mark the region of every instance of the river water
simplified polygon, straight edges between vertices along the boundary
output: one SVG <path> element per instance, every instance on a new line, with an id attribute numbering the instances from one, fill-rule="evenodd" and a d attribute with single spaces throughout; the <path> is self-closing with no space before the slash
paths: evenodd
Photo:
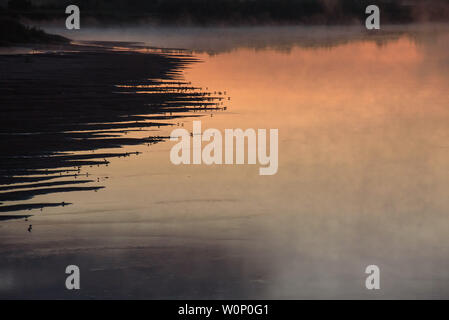
<path id="1" fill-rule="evenodd" d="M 79 192 L 38 196 L 39 202 L 70 202 L 74 205 L 35 212 L 29 223 L 19 219 L 0 224 L 0 297 L 115 298 L 259 298 L 276 299 L 347 298 L 373 299 L 382 298 L 449 298 L 449 27 L 440 25 L 421 27 L 393 27 L 380 35 L 368 35 L 360 28 L 289 27 L 193 29 L 162 28 L 82 29 L 78 34 L 64 33 L 77 40 L 106 40 L 141 41 L 154 47 L 187 48 L 203 62 L 191 64 L 184 72 L 184 80 L 210 91 L 226 91 L 230 99 L 225 101 L 226 111 L 199 113 L 203 128 L 279 129 L 279 170 L 275 176 L 259 176 L 259 165 L 172 165 L 169 156 L 173 141 L 129 148 L 129 152 L 140 151 L 141 155 L 111 160 L 109 167 L 87 168 L 90 175 L 107 187 L 97 192 Z M 64 289 L 65 267 L 73 264 L 81 268 L 81 290 L 75 292 Z M 373 264 L 380 267 L 381 290 L 367 290 L 365 268 Z M 186 129 L 191 130 L 193 118 L 180 119 Z M 165 128 L 154 134 L 169 135 L 173 128 Z M 32 222 L 32 233 L 26 230 Z"/>

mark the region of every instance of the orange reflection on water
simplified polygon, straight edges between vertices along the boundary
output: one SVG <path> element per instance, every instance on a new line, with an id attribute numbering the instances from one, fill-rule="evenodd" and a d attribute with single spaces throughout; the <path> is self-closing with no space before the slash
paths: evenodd
<path id="1" fill-rule="evenodd" d="M 434 96 L 445 92 L 441 89 L 444 75 L 428 68 L 436 69 L 430 63 L 431 57 L 426 56 L 414 42 L 406 37 L 380 46 L 371 42 L 358 42 L 331 48 L 293 48 L 289 54 L 272 50 L 256 51 L 248 49 L 241 49 L 211 57 L 204 55 L 205 63 L 197 65 L 187 73 L 187 78 L 197 85 L 201 85 L 227 89 L 232 100 L 231 112 L 250 113 L 258 124 L 264 123 L 271 126 L 284 126 L 286 122 L 290 122 L 307 124 L 337 121 L 357 121 L 368 118 L 373 122 L 377 118 L 387 116 L 392 113 L 441 112 L 446 96 Z"/>

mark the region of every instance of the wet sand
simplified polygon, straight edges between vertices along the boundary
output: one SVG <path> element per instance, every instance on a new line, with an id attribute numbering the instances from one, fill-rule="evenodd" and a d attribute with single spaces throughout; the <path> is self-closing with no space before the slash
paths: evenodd
<path id="1" fill-rule="evenodd" d="M 84 42 L 76 44 L 34 47 L 32 51 L 41 53 L 29 54 L 0 55 L 0 146 L 2 151 L 0 162 L 0 197 L 3 203 L 0 207 L 0 212 L 16 211 L 20 208 L 30 209 L 61 205 L 57 203 L 37 204 L 20 204 L 8 205 L 9 201 L 31 200 L 35 195 L 76 191 L 95 191 L 103 187 L 97 181 L 87 180 L 79 181 L 77 177 L 89 177 L 84 167 L 109 165 L 111 158 L 132 156 L 136 152 L 96 153 L 98 149 L 111 149 L 143 144 L 155 144 L 168 138 L 157 134 L 157 129 L 163 126 L 177 125 L 175 120 L 187 116 L 197 116 L 190 113 L 196 110 L 220 109 L 220 103 L 224 98 L 194 87 L 183 81 L 180 72 L 190 64 L 198 61 L 181 50 L 159 50 L 143 47 L 137 43 L 115 42 Z M 148 131 L 148 136 L 144 138 L 126 137 L 131 131 Z M 57 178 L 69 178 L 65 181 L 49 181 Z M 11 217 L 2 215 L 2 221 Z M 88 186 L 77 186 L 80 184 L 91 184 Z"/>

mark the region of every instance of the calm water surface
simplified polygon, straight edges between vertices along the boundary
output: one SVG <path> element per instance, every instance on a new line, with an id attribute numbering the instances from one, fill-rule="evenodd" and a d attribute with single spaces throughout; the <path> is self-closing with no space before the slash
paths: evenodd
<path id="1" fill-rule="evenodd" d="M 126 151 L 143 151 L 141 155 L 112 160 L 110 166 L 84 169 L 107 188 L 100 191 L 40 196 L 29 202 L 73 202 L 72 206 L 35 211 L 29 223 L 19 220 L 0 223 L 0 297 L 125 298 L 367 298 L 449 298 L 449 29 L 439 25 L 438 32 L 396 33 L 375 39 L 364 36 L 359 30 L 312 28 L 274 29 L 264 37 L 267 30 L 224 31 L 235 35 L 216 42 L 217 50 L 197 42 L 199 37 L 172 34 L 165 43 L 154 29 L 139 34 L 124 30 L 85 30 L 78 39 L 145 41 L 149 45 L 191 48 L 203 62 L 194 64 L 185 72 L 185 79 L 194 85 L 214 91 L 226 90 L 231 99 L 225 112 L 201 113 L 203 128 L 279 128 L 279 170 L 275 176 L 258 176 L 258 166 L 175 166 L 169 161 L 170 142 L 132 148 Z M 65 268 L 69 263 L 81 267 L 81 290 L 75 293 L 64 290 Z M 372 263 L 381 268 L 381 291 L 365 290 L 365 267 Z M 149 134 L 169 135 L 171 128 Z M 185 128 L 191 129 L 191 119 L 183 119 Z M 34 225 L 31 233 L 26 232 L 30 222 Z M 149 135 L 144 132 L 129 135 Z"/>

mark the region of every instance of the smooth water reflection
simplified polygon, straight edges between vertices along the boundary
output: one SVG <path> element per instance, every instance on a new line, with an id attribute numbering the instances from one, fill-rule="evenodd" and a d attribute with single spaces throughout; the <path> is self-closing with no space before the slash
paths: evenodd
<path id="1" fill-rule="evenodd" d="M 205 62 L 194 64 L 184 75 L 194 86 L 207 87 L 209 91 L 225 90 L 232 99 L 227 112 L 204 113 L 203 128 L 279 128 L 279 170 L 276 176 L 258 176 L 258 166 L 173 166 L 169 160 L 170 142 L 132 148 L 143 153 L 136 157 L 113 160 L 109 167 L 92 168 L 91 175 L 105 179 L 103 191 L 38 197 L 42 202 L 69 201 L 76 205 L 65 208 L 49 208 L 32 218 L 33 232 L 29 235 L 24 221 L 11 221 L 0 225 L 0 297 L 30 297 L 213 298 L 447 298 L 449 294 L 449 196 L 449 76 L 449 32 L 418 43 L 406 36 L 380 45 L 370 41 L 358 40 L 328 48 L 293 47 L 288 53 L 274 49 L 256 50 L 241 47 L 218 55 L 197 54 Z M 83 270 L 82 290 L 75 294 L 63 290 L 65 267 L 75 263 Z M 365 266 L 376 263 L 381 269 L 381 291 L 375 292 L 365 290 Z M 169 135 L 171 127 L 157 133 Z M 185 128 L 191 129 L 191 121 L 184 121 Z"/>

